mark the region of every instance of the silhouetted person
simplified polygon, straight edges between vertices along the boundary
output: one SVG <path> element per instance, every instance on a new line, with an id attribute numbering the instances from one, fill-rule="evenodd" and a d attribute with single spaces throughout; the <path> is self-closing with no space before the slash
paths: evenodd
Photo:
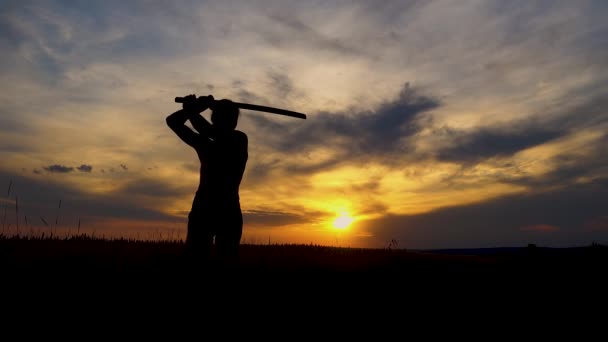
<path id="1" fill-rule="evenodd" d="M 240 109 L 230 100 L 215 101 L 211 95 L 197 98 L 194 94 L 184 97 L 183 109 L 168 116 L 166 120 L 169 127 L 186 143 L 195 149 L 200 161 L 200 183 L 189 214 L 186 243 L 186 252 L 187 256 L 203 260 L 210 256 L 214 241 L 217 252 L 222 259 L 236 260 L 242 234 L 243 221 L 239 198 L 239 188 L 248 158 L 248 139 L 246 134 L 236 129 Z M 211 124 L 200 114 L 208 108 L 212 109 Z M 197 133 L 184 124 L 189 120 Z"/>

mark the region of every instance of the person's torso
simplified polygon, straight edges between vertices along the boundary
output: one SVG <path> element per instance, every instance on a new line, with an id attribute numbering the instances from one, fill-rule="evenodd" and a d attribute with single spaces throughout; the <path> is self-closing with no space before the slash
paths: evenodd
<path id="1" fill-rule="evenodd" d="M 197 151 L 201 165 L 200 170 L 200 182 L 198 190 L 199 195 L 210 196 L 217 200 L 225 199 L 230 200 L 238 199 L 239 188 L 245 168 L 248 156 L 246 143 L 243 143 L 242 138 L 239 134 L 244 135 L 242 132 L 234 131 L 234 134 L 223 136 L 212 141 L 208 144 L 206 148 L 197 149 Z"/>

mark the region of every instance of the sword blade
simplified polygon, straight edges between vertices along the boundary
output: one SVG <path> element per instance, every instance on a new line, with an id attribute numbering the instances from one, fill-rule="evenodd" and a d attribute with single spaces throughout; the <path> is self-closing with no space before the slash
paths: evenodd
<path id="1" fill-rule="evenodd" d="M 251 104 L 245 103 L 239 103 L 235 102 L 234 104 L 240 108 L 245 109 L 265 112 L 277 114 L 294 117 L 303 119 L 307 118 L 306 114 L 301 113 L 287 110 L 283 109 L 265 106 Z M 181 97 L 176 97 L 175 102 L 179 103 L 183 103 L 185 98 Z"/>
<path id="2" fill-rule="evenodd" d="M 277 114 L 294 117 L 303 119 L 307 119 L 306 114 L 301 113 L 287 110 L 283 109 L 265 106 L 251 104 L 243 103 L 235 103 L 239 108 L 244 109 L 259 111 Z"/>

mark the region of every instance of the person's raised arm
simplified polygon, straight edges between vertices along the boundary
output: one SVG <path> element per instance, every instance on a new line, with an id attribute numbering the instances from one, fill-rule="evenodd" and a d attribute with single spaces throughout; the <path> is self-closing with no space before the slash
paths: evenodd
<path id="1" fill-rule="evenodd" d="M 197 100 L 197 105 L 196 109 L 197 114 L 190 116 L 189 119 L 194 129 L 200 134 L 205 137 L 209 138 L 213 138 L 213 130 L 212 126 L 200 113 L 211 107 L 211 106 L 214 101 L 213 95 L 209 95 L 205 97 L 199 97 Z"/>
<path id="2" fill-rule="evenodd" d="M 189 118 L 190 121 L 193 127 L 203 136 L 207 137 L 212 138 L 213 134 L 213 129 L 211 124 L 199 113 L 200 114 L 195 114 L 190 117 Z"/>
<path id="3" fill-rule="evenodd" d="M 199 113 L 206 109 L 201 105 L 204 101 L 198 102 L 195 95 L 187 95 L 183 104 L 183 109 L 177 111 L 166 118 L 167 125 L 185 142 L 189 145 L 194 147 L 195 145 L 200 139 L 199 135 L 186 126 L 185 122 L 189 119 L 196 116 L 200 117 Z M 207 104 L 206 100 L 203 104 Z M 201 119 L 205 119 L 201 117 Z"/>

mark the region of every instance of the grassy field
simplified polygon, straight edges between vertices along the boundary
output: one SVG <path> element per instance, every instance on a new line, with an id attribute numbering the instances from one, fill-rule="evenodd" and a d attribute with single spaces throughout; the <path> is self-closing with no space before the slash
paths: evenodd
<path id="1" fill-rule="evenodd" d="M 184 246 L 182 241 L 143 241 L 124 239 L 102 239 L 83 235 L 66 238 L 0 236 L 0 254 L 5 272 L 37 274 L 50 273 L 72 275 L 80 275 L 104 273 L 109 276 L 118 276 L 128 274 L 152 274 L 178 272 L 199 272 L 202 277 L 207 272 L 228 270 L 234 274 L 245 274 L 252 276 L 268 277 L 273 275 L 338 277 L 343 276 L 375 276 L 379 279 L 407 277 L 420 274 L 431 275 L 436 277 L 466 274 L 470 276 L 483 276 L 503 274 L 529 276 L 536 274 L 553 275 L 565 272 L 585 272 L 596 273 L 605 266 L 608 259 L 608 247 L 596 244 L 579 248 L 544 248 L 533 246 L 518 248 L 413 251 L 402 249 L 369 249 L 334 247 L 311 245 L 241 245 L 238 264 L 226 267 L 215 257 L 206 265 L 192 265 L 182 255 Z"/>
<path id="2" fill-rule="evenodd" d="M 225 310 L 237 307 L 255 312 L 264 308 L 272 311 L 275 318 L 288 313 L 302 315 L 302 307 L 328 316 L 334 313 L 356 315 L 365 306 L 365 316 L 387 315 L 395 309 L 425 310 L 434 315 L 436 310 L 464 309 L 501 311 L 503 307 L 573 303 L 577 305 L 593 302 L 605 292 L 605 274 L 608 258 L 608 248 L 596 244 L 581 248 L 555 249 L 535 247 L 469 250 L 413 251 L 398 249 L 364 249 L 329 247 L 309 245 L 241 245 L 239 264 L 226 266 L 214 258 L 207 264 L 192 264 L 182 256 L 184 244 L 180 241 L 151 242 L 121 239 L 113 240 L 94 238 L 83 235 L 69 238 L 0 237 L 0 294 L 6 304 L 15 299 L 13 308 L 54 308 L 68 305 L 84 312 L 92 312 L 103 306 L 110 311 L 125 307 L 134 312 L 159 311 L 161 306 L 172 305 L 179 310 L 191 305 L 206 307 L 212 303 Z M 162 308 L 164 316 L 171 313 Z"/>

